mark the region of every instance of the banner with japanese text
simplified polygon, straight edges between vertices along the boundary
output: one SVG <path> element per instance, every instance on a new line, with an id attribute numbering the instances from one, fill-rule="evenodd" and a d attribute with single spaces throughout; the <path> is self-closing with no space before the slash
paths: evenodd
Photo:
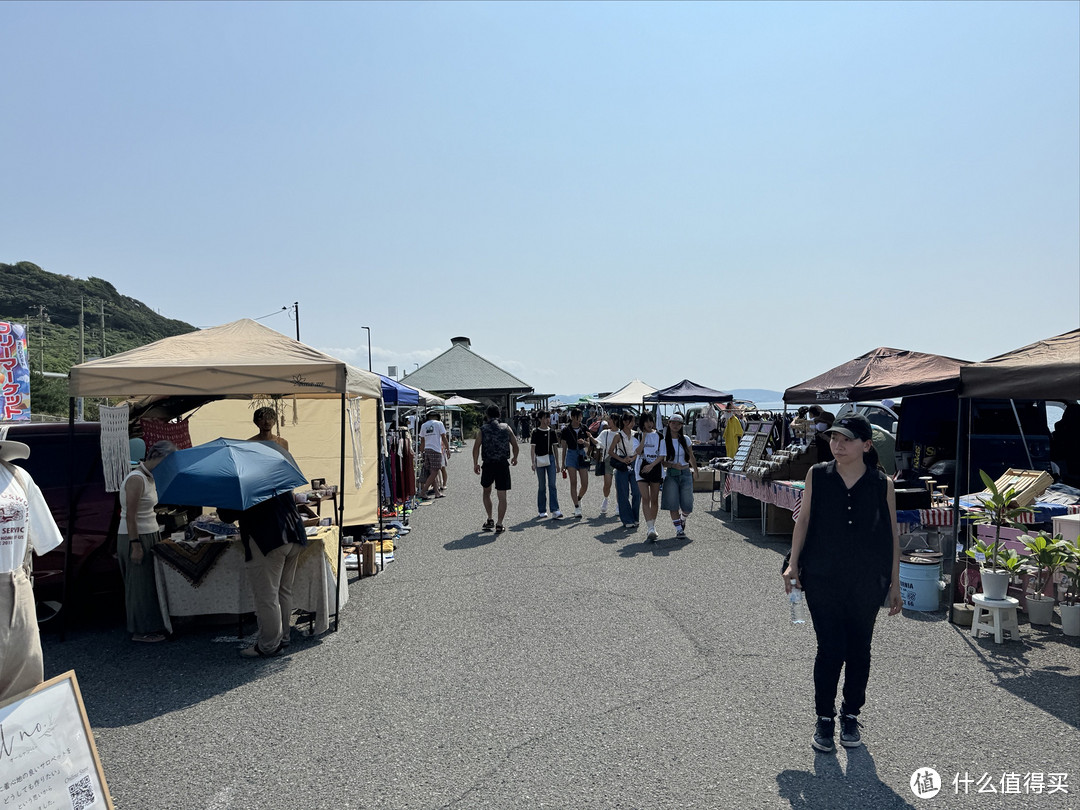
<path id="1" fill-rule="evenodd" d="M 2 411 L 0 411 L 0 421 L 29 421 L 31 413 L 30 396 L 29 362 L 27 348 L 27 328 L 21 324 L 0 321 L 0 396 L 2 396 Z"/>

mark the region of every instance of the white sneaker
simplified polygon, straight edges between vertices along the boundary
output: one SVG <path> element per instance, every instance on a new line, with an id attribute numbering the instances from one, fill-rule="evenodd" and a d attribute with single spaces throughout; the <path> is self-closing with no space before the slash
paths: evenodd
<path id="1" fill-rule="evenodd" d="M 574 512 L 574 518 L 578 518 L 582 517 L 582 512 L 580 506 L 576 506 Z"/>
<path id="2" fill-rule="evenodd" d="M 604 498 L 601 504 L 600 511 L 600 515 L 606 515 L 608 506 L 608 499 Z"/>
<path id="3" fill-rule="evenodd" d="M 683 537 L 685 536 L 685 532 L 684 528 L 680 526 L 676 529 L 675 536 L 678 537 Z"/>
<path id="4" fill-rule="evenodd" d="M 551 515 L 552 519 L 557 520 L 562 519 L 564 516 L 562 512 L 560 511 L 556 511 Z"/>
<path id="5" fill-rule="evenodd" d="M 538 519 L 545 519 L 549 516 L 547 512 L 540 512 L 538 515 Z"/>

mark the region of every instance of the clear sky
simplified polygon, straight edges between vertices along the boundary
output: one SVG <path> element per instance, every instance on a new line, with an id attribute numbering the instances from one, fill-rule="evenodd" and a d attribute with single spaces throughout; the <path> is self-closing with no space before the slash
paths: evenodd
<path id="1" fill-rule="evenodd" d="M 299 300 L 302 340 L 365 368 L 369 325 L 376 371 L 423 363 L 466 334 L 477 351 L 546 393 L 614 390 L 636 376 L 661 387 L 687 377 L 712 388 L 785 388 L 880 345 L 979 360 L 1080 326 L 1080 4 L 1073 2 L 796 3 L 6 2 L 0 4 L 5 66 L 0 81 L 0 262 L 31 261 L 54 273 L 102 278 L 165 315 L 203 326 L 265 315 Z M 289 335 L 295 327 L 284 312 L 261 321 Z"/>

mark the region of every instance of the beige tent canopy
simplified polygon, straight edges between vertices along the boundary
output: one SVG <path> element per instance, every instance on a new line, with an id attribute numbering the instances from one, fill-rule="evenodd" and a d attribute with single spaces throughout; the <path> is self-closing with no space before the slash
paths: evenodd
<path id="1" fill-rule="evenodd" d="M 122 353 L 72 367 L 69 384 L 70 397 L 91 396 L 127 397 L 162 396 L 250 399 L 257 397 L 279 397 L 297 400 L 296 419 L 281 430 L 302 470 L 316 477 L 337 478 L 326 473 L 331 460 L 340 461 L 342 525 L 378 523 L 377 428 L 381 403 L 381 386 L 379 376 L 352 366 L 249 319 L 165 339 Z M 207 441 L 220 436 L 244 438 L 253 431 L 249 403 L 212 402 L 202 407 L 190 425 L 193 441 Z M 345 461 L 354 460 L 353 442 L 347 442 L 341 427 L 345 422 L 344 401 L 356 401 L 348 410 L 361 427 L 362 465 L 363 487 L 355 487 L 356 476 L 344 474 Z"/>
<path id="2" fill-rule="evenodd" d="M 200 395 L 238 396 L 325 393 L 347 393 L 379 399 L 381 392 L 378 376 L 358 369 L 348 369 L 345 363 L 249 319 L 243 319 L 228 324 L 164 339 L 123 353 L 77 365 L 71 369 L 69 388 L 71 397 L 89 396 Z"/>
<path id="3" fill-rule="evenodd" d="M 652 387 L 638 379 L 634 379 L 622 388 L 615 392 L 598 400 L 599 404 L 624 405 L 636 405 L 641 406 L 645 396 L 655 393 L 658 389 Z"/>

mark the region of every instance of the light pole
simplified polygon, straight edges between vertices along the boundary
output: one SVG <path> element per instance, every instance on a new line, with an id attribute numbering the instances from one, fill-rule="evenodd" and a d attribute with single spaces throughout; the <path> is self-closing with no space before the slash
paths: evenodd
<path id="1" fill-rule="evenodd" d="M 371 332 L 370 327 L 362 326 L 361 328 L 367 331 L 368 354 L 369 366 L 369 372 L 373 371 L 372 366 L 371 341 Z"/>
<path id="2" fill-rule="evenodd" d="M 44 323 L 51 320 L 48 314 L 46 306 L 41 305 L 37 305 L 39 311 L 36 317 L 39 321 L 39 345 L 40 373 L 44 375 Z M 28 327 L 30 319 L 35 317 L 32 313 L 27 315 Z"/>

